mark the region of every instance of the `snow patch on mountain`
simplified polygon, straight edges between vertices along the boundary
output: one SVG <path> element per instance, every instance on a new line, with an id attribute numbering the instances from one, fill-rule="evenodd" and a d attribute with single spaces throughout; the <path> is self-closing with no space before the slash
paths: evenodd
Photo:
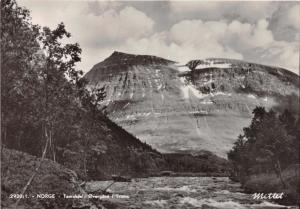
<path id="1" fill-rule="evenodd" d="M 231 68 L 231 64 L 227 63 L 221 63 L 207 62 L 209 63 L 205 63 L 197 65 L 196 69 L 195 67 L 196 70 L 208 68 Z"/>
<path id="2" fill-rule="evenodd" d="M 177 68 L 178 71 L 181 72 L 185 72 L 190 71 L 190 68 L 188 66 L 184 65 L 178 65 Z"/>
<path id="3" fill-rule="evenodd" d="M 179 77 L 180 81 L 183 85 L 182 84 L 181 89 L 183 94 L 183 98 L 185 99 L 189 99 L 191 94 L 196 97 L 196 98 L 201 99 L 207 96 L 208 95 L 203 94 L 198 90 L 196 89 L 194 85 L 190 84 L 191 83 L 187 81 L 186 78 L 182 77 Z"/>

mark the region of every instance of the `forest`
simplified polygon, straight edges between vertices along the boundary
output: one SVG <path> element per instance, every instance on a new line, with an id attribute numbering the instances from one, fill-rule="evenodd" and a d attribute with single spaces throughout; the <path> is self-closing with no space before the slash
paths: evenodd
<path id="1" fill-rule="evenodd" d="M 256 107 L 253 111 L 253 117 L 250 126 L 243 129 L 243 134 L 239 135 L 232 149 L 228 154 L 228 158 L 233 166 L 231 179 L 240 181 L 245 190 L 251 193 L 256 192 L 284 192 L 285 195 L 281 202 L 286 204 L 286 201 L 297 203 L 299 204 L 300 196 L 299 185 L 300 181 L 299 172 L 299 162 L 300 124 L 298 108 L 290 109 L 275 108 L 267 111 L 264 107 Z M 295 97 L 294 102 L 300 101 Z"/>

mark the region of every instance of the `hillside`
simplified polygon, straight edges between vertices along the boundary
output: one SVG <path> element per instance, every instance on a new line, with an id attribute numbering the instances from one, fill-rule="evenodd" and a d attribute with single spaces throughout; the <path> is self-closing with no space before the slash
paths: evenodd
<path id="1" fill-rule="evenodd" d="M 81 191 L 79 187 L 79 180 L 74 172 L 50 160 L 45 159 L 42 164 L 36 176 L 28 188 L 26 194 L 28 198 L 21 199 L 19 203 L 18 208 L 26 209 L 37 208 L 43 209 L 50 208 L 54 209 L 69 208 L 88 207 L 92 205 L 92 203 L 86 200 L 80 199 L 74 200 L 63 198 L 63 194 L 69 195 L 74 194 L 81 194 Z M 20 194 L 23 188 L 34 172 L 34 168 L 38 165 L 41 159 L 23 152 L 4 148 L 1 154 L 1 208 L 15 208 L 16 198 L 10 198 L 10 194 Z M 37 198 L 37 194 L 55 194 L 55 198 L 51 199 L 52 198 Z"/>
<path id="2" fill-rule="evenodd" d="M 111 56 L 94 66 L 84 77 L 89 81 L 88 89 L 103 87 L 106 92 L 106 97 L 103 103 L 107 108 L 109 118 L 140 139 L 162 152 L 173 152 L 188 151 L 192 153 L 198 150 L 209 150 L 224 158 L 232 145 L 234 140 L 244 127 L 250 123 L 252 110 L 256 106 L 275 107 L 281 99 L 287 96 L 298 95 L 298 76 L 289 71 L 279 68 L 261 65 L 238 60 L 220 59 L 194 60 L 183 66 L 159 57 L 134 55 L 118 52 L 114 52 Z"/>
<path id="3" fill-rule="evenodd" d="M 159 176 L 162 170 L 170 170 L 174 172 L 192 172 L 215 173 L 219 175 L 228 175 L 227 163 L 225 159 L 220 158 L 208 152 L 202 160 L 200 153 L 195 153 L 195 156 L 189 156 L 188 153 L 183 153 L 179 156 L 172 156 L 160 153 L 147 144 L 142 142 L 117 125 L 113 122 L 106 118 L 101 121 L 101 127 L 97 130 L 101 133 L 102 137 L 96 140 L 90 142 L 89 150 L 86 150 L 87 160 L 87 180 L 100 180 L 111 179 L 111 175 L 117 175 L 135 177 Z M 80 145 L 75 141 L 67 147 L 63 148 L 60 148 L 58 162 L 65 166 L 74 170 L 84 179 L 84 170 L 83 157 L 84 147 Z M 183 157 L 188 157 L 190 161 L 183 161 L 180 165 L 176 162 Z"/>
<path id="4" fill-rule="evenodd" d="M 100 126 L 98 129 L 99 138 L 89 142 L 89 148 L 85 149 L 78 141 L 73 141 L 66 147 L 59 148 L 58 158 L 58 162 L 66 166 L 75 170 L 80 176 L 84 177 L 84 165 L 83 158 L 84 154 L 87 155 L 87 175 L 88 179 L 110 179 L 112 174 L 121 175 L 130 175 L 135 176 L 144 175 L 152 171 L 157 171 L 162 160 L 163 161 L 161 154 L 154 150 L 149 146 L 141 142 L 121 128 L 107 119 L 103 119 Z"/>

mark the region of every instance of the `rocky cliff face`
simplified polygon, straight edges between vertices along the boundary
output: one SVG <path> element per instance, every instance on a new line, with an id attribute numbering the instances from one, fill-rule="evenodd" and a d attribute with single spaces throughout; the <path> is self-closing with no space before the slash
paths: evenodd
<path id="1" fill-rule="evenodd" d="M 89 83 L 89 88 L 104 87 L 107 95 L 103 105 L 107 106 L 109 117 L 126 130 L 160 151 L 165 152 L 181 152 L 196 153 L 200 150 L 209 150 L 221 156 L 226 156 L 226 152 L 231 148 L 233 142 L 244 127 L 250 123 L 252 110 L 255 106 L 260 105 L 270 108 L 276 105 L 278 98 L 293 94 L 298 95 L 299 88 L 298 84 L 299 76 L 283 69 L 244 62 L 239 60 L 217 59 L 195 60 L 181 66 L 172 61 L 153 56 L 127 54 L 115 51 L 110 57 L 94 66 L 85 76 Z"/>
<path id="2" fill-rule="evenodd" d="M 201 92 L 206 93 L 222 92 L 245 93 L 254 94 L 261 97 L 288 95 L 293 93 L 298 94 L 299 77 L 293 73 L 284 69 L 280 68 L 261 65 L 260 64 L 250 63 L 238 60 L 222 59 L 218 58 L 212 59 L 190 61 L 187 65 L 191 70 L 186 74 L 198 88 Z"/>

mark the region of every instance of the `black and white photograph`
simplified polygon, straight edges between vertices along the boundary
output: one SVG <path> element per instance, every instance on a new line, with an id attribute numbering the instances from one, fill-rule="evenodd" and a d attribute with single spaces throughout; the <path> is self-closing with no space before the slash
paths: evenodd
<path id="1" fill-rule="evenodd" d="M 1 0 L 1 63 L 1 208 L 6 209 L 299 209 L 300 199 L 300 94 L 299 89 L 300 1 L 236 1 L 170 0 L 162 1 L 132 0 Z"/>

